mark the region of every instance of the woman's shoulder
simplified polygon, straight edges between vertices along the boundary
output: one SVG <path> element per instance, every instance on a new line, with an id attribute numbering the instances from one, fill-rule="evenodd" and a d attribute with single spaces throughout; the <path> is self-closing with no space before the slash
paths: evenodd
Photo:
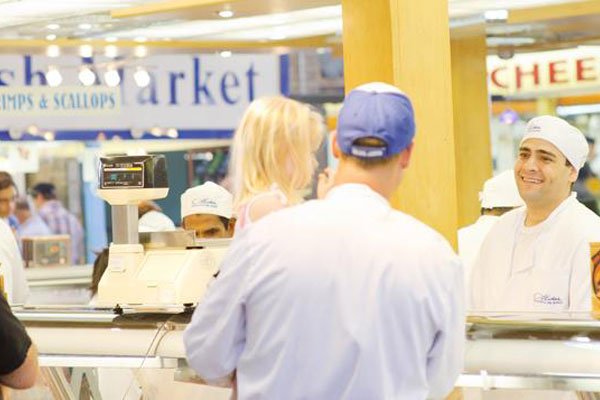
<path id="1" fill-rule="evenodd" d="M 247 204 L 247 214 L 250 221 L 254 222 L 271 213 L 282 209 L 287 206 L 287 202 L 284 196 L 280 192 L 274 191 L 257 196 Z"/>

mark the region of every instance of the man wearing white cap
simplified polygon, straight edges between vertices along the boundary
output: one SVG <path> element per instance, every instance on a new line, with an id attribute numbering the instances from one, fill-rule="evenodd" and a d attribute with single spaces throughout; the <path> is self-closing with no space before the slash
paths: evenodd
<path id="1" fill-rule="evenodd" d="M 181 208 L 182 228 L 196 232 L 196 238 L 201 239 L 229 238 L 233 236 L 235 221 L 232 217 L 233 198 L 232 194 L 222 187 L 212 182 L 206 182 L 204 184 L 187 189 L 181 196 Z"/>
<path id="2" fill-rule="evenodd" d="M 516 184 L 513 170 L 511 169 L 500 173 L 484 182 L 482 192 L 479 193 L 481 207 L 481 215 L 474 224 L 459 229 L 458 234 L 458 245 L 459 255 L 463 261 L 465 276 L 465 287 L 468 293 L 470 289 L 470 275 L 475 258 L 487 234 L 499 218 L 503 214 L 515 208 L 525 205 L 524 201 L 520 196 Z"/>
<path id="3" fill-rule="evenodd" d="M 486 237 L 473 267 L 472 284 L 472 310 L 493 311 L 586 311 L 591 309 L 591 290 L 589 242 L 600 240 L 600 218 L 579 202 L 571 191 L 572 185 L 587 157 L 588 145 L 582 133 L 562 119 L 550 116 L 542 116 L 530 120 L 520 146 L 519 155 L 514 168 L 517 186 L 526 206 L 507 213 L 500 218 Z"/>
<path id="4" fill-rule="evenodd" d="M 413 109 L 409 98 L 397 88 L 383 83 L 371 83 L 356 88 L 347 95 L 339 115 L 337 135 L 333 143 L 334 153 L 340 160 L 333 186 L 322 200 L 314 200 L 270 214 L 243 230 L 233 241 L 218 278 L 212 283 L 184 333 L 184 340 L 189 365 L 206 381 L 217 382 L 236 373 L 238 399 L 409 399 L 442 398 L 451 390 L 462 367 L 464 342 L 463 272 L 458 258 L 441 235 L 410 216 L 391 208 L 388 199 L 400 183 L 409 164 L 415 128 Z"/>

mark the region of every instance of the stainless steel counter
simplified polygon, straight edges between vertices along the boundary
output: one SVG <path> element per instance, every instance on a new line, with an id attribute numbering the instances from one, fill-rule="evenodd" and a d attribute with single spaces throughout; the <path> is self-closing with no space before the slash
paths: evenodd
<path id="1" fill-rule="evenodd" d="M 585 314 L 573 315 L 499 315 L 469 316 L 466 325 L 465 371 L 458 379 L 457 386 L 491 389 L 498 388 L 516 388 L 600 391 L 600 322 Z M 186 365 L 182 334 L 190 315 L 178 313 L 182 310 L 172 309 L 168 314 L 156 313 L 141 315 L 132 310 L 125 310 L 125 315 L 117 316 L 110 310 L 87 307 L 70 307 L 60 308 L 37 307 L 15 309 L 15 313 L 24 323 L 39 349 L 41 364 L 45 366 L 156 368 L 177 368 L 184 372 Z"/>

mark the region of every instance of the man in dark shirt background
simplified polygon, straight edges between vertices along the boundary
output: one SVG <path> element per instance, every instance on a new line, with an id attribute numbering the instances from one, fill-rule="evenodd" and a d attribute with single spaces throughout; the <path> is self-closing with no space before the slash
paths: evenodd
<path id="1" fill-rule="evenodd" d="M 584 165 L 580 170 L 576 181 L 573 186 L 573 191 L 577 192 L 577 198 L 579 201 L 599 216 L 600 212 L 595 195 L 590 191 L 588 182 L 591 180 L 597 180 L 598 178 L 592 170 L 590 166 L 590 160 L 593 160 L 596 155 L 595 148 L 595 139 L 586 136 L 589 148 L 589 155 Z"/>
<path id="2" fill-rule="evenodd" d="M 24 389 L 32 387 L 36 381 L 38 369 L 38 362 L 37 351 L 30 339 L 23 326 L 12 313 L 7 302 L 2 294 L 0 294 L 0 399 L 2 399 L 2 386 L 5 386 L 17 389 Z"/>

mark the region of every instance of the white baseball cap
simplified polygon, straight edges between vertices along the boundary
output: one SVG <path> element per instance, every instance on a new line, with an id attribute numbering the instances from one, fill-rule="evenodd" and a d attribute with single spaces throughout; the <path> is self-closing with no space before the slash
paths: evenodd
<path id="1" fill-rule="evenodd" d="M 514 176 L 514 171 L 511 169 L 498 174 L 484 182 L 483 191 L 479 193 L 480 200 L 482 208 L 487 209 L 502 207 L 519 207 L 525 205 L 524 200 L 520 197 Z"/>
<path id="2" fill-rule="evenodd" d="M 181 216 L 182 220 L 187 216 L 195 214 L 212 214 L 224 217 L 229 219 L 232 215 L 233 201 L 233 197 L 231 193 L 221 186 L 209 181 L 203 184 L 186 190 L 181 196 Z"/>
<path id="3" fill-rule="evenodd" d="M 534 138 L 545 140 L 556 146 L 577 171 L 584 165 L 588 155 L 589 147 L 585 137 L 580 130 L 570 124 L 561 118 L 545 115 L 531 119 L 527 124 L 525 133 L 520 144 L 529 139 Z"/>

